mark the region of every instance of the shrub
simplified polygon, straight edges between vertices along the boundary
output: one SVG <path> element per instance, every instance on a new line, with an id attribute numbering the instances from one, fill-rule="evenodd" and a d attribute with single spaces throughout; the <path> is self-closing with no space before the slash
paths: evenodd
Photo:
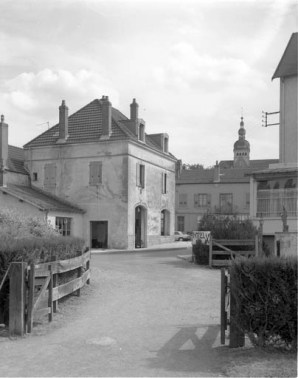
<path id="1" fill-rule="evenodd" d="M 199 223 L 198 231 L 211 231 L 212 237 L 216 239 L 253 239 L 257 231 L 257 230 L 250 219 L 241 220 L 236 214 L 231 216 L 229 215 L 222 215 L 209 213 L 205 213 L 201 219 Z"/>
<path id="2" fill-rule="evenodd" d="M 288 348 L 297 348 L 297 258 L 286 258 L 270 257 L 268 258 L 254 258 L 250 259 L 240 258 L 233 261 L 231 268 L 231 291 L 235 298 L 236 302 L 236 314 L 230 321 L 234 321 L 241 330 L 248 335 L 253 345 L 261 347 L 272 345 L 276 346 L 281 345 Z"/>
<path id="3" fill-rule="evenodd" d="M 205 213 L 200 221 L 198 229 L 200 231 L 210 231 L 213 238 L 218 239 L 253 239 L 257 231 L 250 219 L 242 220 L 235 215 L 231 216 L 208 213 Z M 209 265 L 209 246 L 202 243 L 201 240 L 197 240 L 193 247 L 193 253 L 196 263 L 202 265 Z M 239 250 L 239 246 L 230 246 L 226 245 L 226 247 L 232 250 Z M 216 259 L 227 259 L 227 256 L 220 256 Z M 254 248 L 243 246 L 241 248 L 244 250 Z"/>
<path id="4" fill-rule="evenodd" d="M 201 265 L 208 265 L 209 263 L 209 246 L 205 244 L 199 239 L 196 242 L 192 247 L 194 259 L 195 259 L 195 263 Z"/>

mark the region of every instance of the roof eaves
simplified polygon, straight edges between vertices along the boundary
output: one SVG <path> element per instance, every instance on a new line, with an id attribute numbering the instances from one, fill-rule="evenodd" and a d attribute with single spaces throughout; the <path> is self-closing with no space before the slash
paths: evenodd
<path id="1" fill-rule="evenodd" d="M 20 200 L 21 201 L 25 202 L 39 209 L 40 210 L 44 211 L 47 210 L 43 207 L 25 198 L 20 195 L 17 194 L 12 191 L 8 190 L 10 189 L 6 187 L 0 187 L 0 189 L 4 194 L 8 194 Z"/>

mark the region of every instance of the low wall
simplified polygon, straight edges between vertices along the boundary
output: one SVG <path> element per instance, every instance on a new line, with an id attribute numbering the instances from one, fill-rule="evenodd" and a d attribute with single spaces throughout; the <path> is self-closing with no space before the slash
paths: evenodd
<path id="1" fill-rule="evenodd" d="M 297 244 L 298 237 L 298 233 L 296 232 L 276 232 L 275 235 L 276 245 L 276 249 L 275 254 L 278 255 L 278 243 L 279 241 L 280 255 L 281 256 L 297 256 L 297 252 L 298 242 Z"/>

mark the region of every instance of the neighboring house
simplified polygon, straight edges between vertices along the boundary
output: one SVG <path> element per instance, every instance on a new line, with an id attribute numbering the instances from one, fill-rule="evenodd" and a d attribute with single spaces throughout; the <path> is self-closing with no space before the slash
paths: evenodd
<path id="1" fill-rule="evenodd" d="M 150 135 L 146 133 L 145 122 L 138 117 L 138 105 L 134 99 L 130 107 L 130 119 L 112 106 L 107 96 L 103 96 L 100 100 L 96 99 L 69 117 L 68 108 L 63 100 L 59 110 L 59 123 L 25 145 L 25 165 L 30 176 L 32 188 L 73 204 L 84 212 L 80 221 L 72 214 L 65 218 L 69 225 L 71 234 L 83 237 L 92 248 L 115 248 L 120 249 L 144 247 L 174 240 L 175 200 L 175 177 L 176 159 L 169 151 L 169 136 L 164 133 Z"/>
<path id="2" fill-rule="evenodd" d="M 266 240 L 271 240 L 271 244 L 274 243 L 276 253 L 279 254 L 279 245 L 274 242 L 278 239 L 276 233 L 283 232 L 284 227 L 281 216 L 283 212 L 286 219 L 288 234 L 284 237 L 288 239 L 287 245 L 293 244 L 292 253 L 297 253 L 297 228 L 298 200 L 297 192 L 298 158 L 297 160 L 298 144 L 297 93 L 298 93 L 297 76 L 297 57 L 298 33 L 293 33 L 273 76 L 272 79 L 280 78 L 280 107 L 279 160 L 278 164 L 271 164 L 268 169 L 257 171 L 251 175 L 251 203 L 250 214 L 257 224 L 261 219 L 263 222 L 263 232 Z M 288 241 L 292 239 L 291 243 Z"/>
<path id="3" fill-rule="evenodd" d="M 8 126 L 4 121 L 4 117 L 2 114 L 0 125 L 0 208 L 14 208 L 20 211 L 21 213 L 49 221 L 59 228 L 62 234 L 67 234 L 67 225 L 64 224 L 65 220 L 70 217 L 76 219 L 76 227 L 78 232 L 82 226 L 83 212 L 80 208 L 49 194 L 31 186 L 30 183 L 30 176 L 24 165 L 24 150 L 20 148 L 12 146 L 8 144 Z"/>
<path id="4" fill-rule="evenodd" d="M 245 136 L 246 132 L 242 116 L 238 133 L 238 139 L 234 144 L 233 152 L 234 154 L 234 159 L 217 162 L 213 168 L 209 169 L 198 169 L 182 170 L 180 176 L 177 180 L 176 185 L 176 230 L 184 232 L 197 230 L 198 223 L 204 213 L 208 212 L 227 215 L 236 214 L 240 217 L 245 218 L 249 218 L 250 198 L 250 181 L 246 174 L 257 169 L 261 169 L 268 168 L 269 164 L 278 162 L 278 160 L 250 160 L 250 145 Z"/>

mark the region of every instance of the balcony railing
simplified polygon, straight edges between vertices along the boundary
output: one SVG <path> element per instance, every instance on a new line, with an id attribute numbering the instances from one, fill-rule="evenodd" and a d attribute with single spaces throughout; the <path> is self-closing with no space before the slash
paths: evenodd
<path id="1" fill-rule="evenodd" d="M 288 217 L 297 217 L 298 209 L 298 205 L 297 198 L 298 188 L 292 189 L 281 189 L 259 190 L 257 193 L 257 217 L 280 217 L 284 207 L 286 209 Z"/>

